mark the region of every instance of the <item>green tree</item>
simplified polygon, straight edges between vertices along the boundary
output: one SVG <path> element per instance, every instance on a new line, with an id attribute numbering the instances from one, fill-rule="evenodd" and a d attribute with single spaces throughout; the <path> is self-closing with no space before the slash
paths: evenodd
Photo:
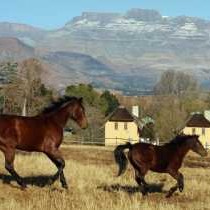
<path id="1" fill-rule="evenodd" d="M 101 101 L 101 108 L 102 110 L 105 114 L 105 116 L 109 115 L 111 113 L 119 106 L 119 102 L 117 98 L 107 90 L 105 91 L 104 91 L 100 97 Z"/>
<path id="2" fill-rule="evenodd" d="M 86 103 L 97 108 L 103 112 L 106 116 L 114 110 L 119 104 L 119 103 L 116 97 L 108 91 L 107 90 L 102 93 L 101 95 L 89 84 L 80 84 L 78 85 L 72 85 L 67 87 L 65 93 L 66 91 L 66 95 L 72 96 L 83 97 Z"/>
<path id="3" fill-rule="evenodd" d="M 99 103 L 99 93 L 96 92 L 93 87 L 89 84 L 80 84 L 78 85 L 71 85 L 66 88 L 65 93 L 67 95 L 72 96 L 83 97 L 84 100 L 90 105 L 97 106 Z"/>
<path id="4" fill-rule="evenodd" d="M 151 142 L 155 140 L 155 134 L 154 127 L 154 123 L 146 123 L 148 124 L 144 125 L 140 133 L 140 135 L 142 138 L 149 139 Z"/>

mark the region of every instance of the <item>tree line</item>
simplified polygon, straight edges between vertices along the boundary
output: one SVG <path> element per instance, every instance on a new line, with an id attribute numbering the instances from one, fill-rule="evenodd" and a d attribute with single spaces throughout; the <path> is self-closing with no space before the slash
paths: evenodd
<path id="1" fill-rule="evenodd" d="M 146 128 L 141 132 L 145 135 L 149 135 L 153 138 L 158 138 L 163 141 L 169 140 L 180 131 L 180 130 L 184 125 L 191 112 L 202 111 L 206 109 L 210 109 L 210 95 L 203 92 L 196 79 L 192 76 L 182 72 L 169 70 L 163 73 L 160 79 L 154 87 L 154 95 L 149 97 L 151 98 L 151 103 L 143 103 L 140 96 L 136 105 L 140 105 L 140 118 L 147 116 L 151 117 L 155 122 L 154 126 L 149 125 L 147 130 Z M 22 115 L 32 116 L 38 114 L 45 107 L 54 100 L 59 97 L 59 93 L 47 87 L 42 83 L 41 76 L 43 69 L 42 65 L 37 59 L 29 59 L 20 63 L 10 62 L 1 63 L 0 66 L 0 107 L 2 113 Z M 90 122 L 90 126 L 86 131 L 78 132 L 84 139 L 88 141 L 91 139 L 104 137 L 104 125 L 110 113 L 111 113 L 117 108 L 120 103 L 125 103 L 118 97 L 117 97 L 108 90 L 98 91 L 90 84 L 79 84 L 77 85 L 70 85 L 66 87 L 65 92 L 66 95 L 71 96 L 83 97 L 88 118 Z M 77 129 L 75 125 L 71 122 L 69 122 L 68 126 Z M 128 108 L 130 107 L 124 104 Z"/>

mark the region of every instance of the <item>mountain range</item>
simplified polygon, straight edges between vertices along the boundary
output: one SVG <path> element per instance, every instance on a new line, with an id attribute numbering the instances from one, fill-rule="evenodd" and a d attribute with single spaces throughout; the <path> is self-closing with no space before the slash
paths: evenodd
<path id="1" fill-rule="evenodd" d="M 210 21 L 194 17 L 181 16 L 177 17 L 169 17 L 163 16 L 157 11 L 153 10 L 135 9 L 131 9 L 124 14 L 116 13 L 108 13 L 86 12 L 66 23 L 63 27 L 53 30 L 45 30 L 27 25 L 23 24 L 2 22 L 0 25 L 0 61 L 9 59 L 16 60 L 21 60 L 31 57 L 36 57 L 42 61 L 48 70 L 50 77 L 45 77 L 45 83 L 56 88 L 62 88 L 69 84 L 82 83 L 91 83 L 96 87 L 116 90 L 121 91 L 125 94 L 144 94 L 149 93 L 164 71 L 171 70 L 183 71 L 195 76 L 203 87 L 210 88 Z"/>

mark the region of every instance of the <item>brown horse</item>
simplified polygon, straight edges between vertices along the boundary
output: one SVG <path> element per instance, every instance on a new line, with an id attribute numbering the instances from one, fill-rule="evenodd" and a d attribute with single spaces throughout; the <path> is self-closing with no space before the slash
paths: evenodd
<path id="1" fill-rule="evenodd" d="M 11 115 L 0 115 L 0 150 L 4 153 L 5 157 L 5 167 L 15 179 L 22 188 L 26 188 L 26 185 L 21 177 L 17 173 L 14 168 L 13 164 L 15 157 L 15 150 L 17 149 L 27 151 L 31 151 L 42 152 L 46 154 L 51 161 L 55 164 L 58 169 L 57 173 L 52 177 L 51 184 L 60 177 L 60 181 L 63 188 L 68 188 L 64 175 L 63 170 L 65 166 L 65 162 L 58 148 L 62 142 L 63 136 L 63 129 L 67 122 L 69 118 L 73 119 L 82 129 L 86 128 L 88 124 L 87 121 L 84 108 L 82 104 L 82 100 L 75 97 L 64 97 L 53 103 L 48 107 L 44 109 L 41 114 L 33 117 L 26 117 Z"/>
<path id="2" fill-rule="evenodd" d="M 118 176 L 125 172 L 127 164 L 127 159 L 123 151 L 127 148 L 129 149 L 128 158 L 135 171 L 135 179 L 138 184 L 141 188 L 142 195 L 146 195 L 148 192 L 148 184 L 146 183 L 144 178 L 148 170 L 161 173 L 169 173 L 173 178 L 177 180 L 177 184 L 168 191 L 166 197 L 170 197 L 179 187 L 179 191 L 182 192 L 184 188 L 184 179 L 183 175 L 179 171 L 183 160 L 188 151 L 191 150 L 198 154 L 202 156 L 206 156 L 207 152 L 202 145 L 198 139 L 198 135 L 182 135 L 174 138 L 171 142 L 167 143 L 162 146 L 157 146 L 149 144 L 143 143 L 137 143 L 133 145 L 129 143 L 122 145 L 117 146 L 114 152 L 116 162 L 119 166 L 119 171 Z"/>

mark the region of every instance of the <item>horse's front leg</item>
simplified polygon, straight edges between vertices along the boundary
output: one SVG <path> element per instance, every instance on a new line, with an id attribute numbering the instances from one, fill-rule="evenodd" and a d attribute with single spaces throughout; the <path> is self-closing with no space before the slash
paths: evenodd
<path id="1" fill-rule="evenodd" d="M 184 188 L 184 177 L 180 172 L 179 174 L 178 183 L 179 191 L 182 192 Z"/>
<path id="2" fill-rule="evenodd" d="M 68 189 L 68 186 L 64 175 L 63 170 L 65 166 L 65 162 L 60 153 L 58 149 L 54 149 L 54 150 L 46 152 L 45 153 L 56 166 L 58 169 L 57 173 L 53 176 L 52 183 L 60 177 L 60 181 L 62 185 L 62 187 Z"/>
<path id="3" fill-rule="evenodd" d="M 166 197 L 171 197 L 176 190 L 179 189 L 180 192 L 182 192 L 184 188 L 184 178 L 182 174 L 180 172 L 176 171 L 170 171 L 169 173 L 173 178 L 177 180 L 177 184 L 175 186 L 171 187 L 168 193 L 167 193 Z"/>

